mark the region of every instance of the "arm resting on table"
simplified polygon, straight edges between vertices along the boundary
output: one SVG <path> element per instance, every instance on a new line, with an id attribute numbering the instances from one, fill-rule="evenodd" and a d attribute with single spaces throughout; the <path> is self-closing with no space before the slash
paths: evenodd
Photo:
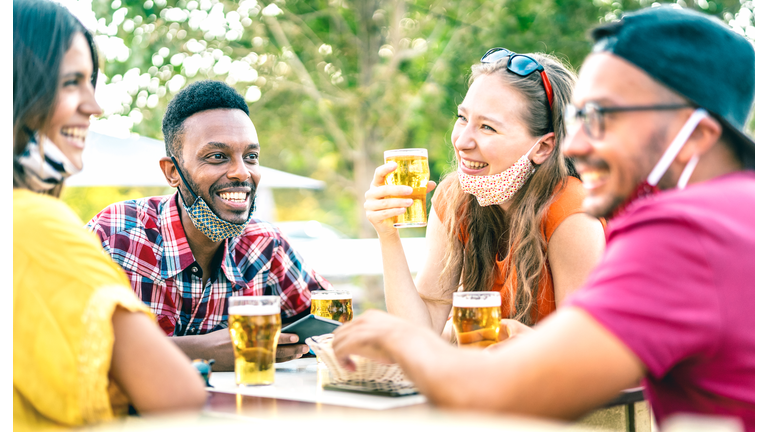
<path id="1" fill-rule="evenodd" d="M 115 338 L 110 371 L 110 376 L 127 395 L 132 405 L 142 414 L 184 410 L 196 410 L 202 408 L 207 397 L 203 381 L 199 373 L 191 366 L 190 362 L 178 348 L 167 339 L 155 322 L 142 312 L 130 312 L 118 306 L 112 317 Z"/>
<path id="2" fill-rule="evenodd" d="M 215 359 L 212 371 L 234 371 L 234 354 L 228 328 L 209 333 L 201 335 L 177 336 L 170 339 L 191 359 Z M 297 344 L 299 338 L 295 335 L 280 333 L 276 355 L 276 362 L 284 362 L 299 358 L 309 350 L 305 344 Z M 294 344 L 296 345 L 283 345 L 285 344 Z"/>
<path id="3" fill-rule="evenodd" d="M 387 344 L 393 359 L 402 366 L 405 372 L 428 398 L 438 405 L 454 408 L 473 409 L 569 419 L 574 419 L 612 400 L 623 390 L 636 384 L 645 372 L 645 367 L 631 350 L 583 310 L 576 308 L 564 308 L 538 325 L 534 335 L 516 338 L 495 350 L 463 350 L 454 348 L 435 338 L 394 338 Z"/>
<path id="4" fill-rule="evenodd" d="M 464 349 L 454 347 L 427 328 L 379 311 L 369 311 L 336 330 L 333 345 L 337 357 L 347 368 L 354 369 L 349 355 L 356 354 L 385 363 L 398 363 L 408 377 L 431 402 L 441 407 L 574 419 L 612 400 L 623 390 L 634 385 L 645 372 L 644 366 L 631 350 L 583 310 L 567 306 L 546 319 L 537 326 L 537 331 L 521 335 L 492 350 Z"/>

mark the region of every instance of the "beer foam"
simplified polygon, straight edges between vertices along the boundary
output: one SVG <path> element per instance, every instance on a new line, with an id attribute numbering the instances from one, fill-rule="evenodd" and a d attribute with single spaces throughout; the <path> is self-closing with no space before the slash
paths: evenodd
<path id="1" fill-rule="evenodd" d="M 459 296 L 455 296 L 453 300 L 453 307 L 500 307 L 501 305 L 501 300 L 500 296 L 490 296 L 479 298 L 475 297 L 475 298 Z"/>
<path id="2" fill-rule="evenodd" d="M 315 291 L 311 294 L 313 299 L 322 300 L 334 300 L 351 299 L 351 295 L 349 292 L 329 290 L 322 291 Z"/>
<path id="3" fill-rule="evenodd" d="M 280 306 L 277 304 L 273 305 L 241 305 L 229 306 L 228 311 L 229 315 L 252 316 L 260 316 L 280 314 Z"/>
<path id="4" fill-rule="evenodd" d="M 427 149 L 421 148 L 405 148 L 407 149 L 402 149 L 388 150 L 384 152 L 384 160 L 391 157 L 406 156 L 411 156 L 428 157 L 428 153 Z"/>

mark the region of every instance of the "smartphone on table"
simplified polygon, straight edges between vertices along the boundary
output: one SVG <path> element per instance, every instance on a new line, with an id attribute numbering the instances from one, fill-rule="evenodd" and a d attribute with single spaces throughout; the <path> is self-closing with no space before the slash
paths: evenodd
<path id="1" fill-rule="evenodd" d="M 321 335 L 331 333 L 339 326 L 343 324 L 341 322 L 326 318 L 320 317 L 310 314 L 292 323 L 287 325 L 281 329 L 282 333 L 296 334 L 299 338 L 299 343 L 303 344 L 306 339 L 312 337 Z"/>

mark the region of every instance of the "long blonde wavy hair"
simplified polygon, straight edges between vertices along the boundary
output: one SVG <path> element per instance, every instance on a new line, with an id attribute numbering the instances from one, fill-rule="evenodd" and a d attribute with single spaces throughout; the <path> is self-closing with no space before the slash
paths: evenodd
<path id="1" fill-rule="evenodd" d="M 563 184 L 569 175 L 577 176 L 572 164 L 562 153 L 561 148 L 565 133 L 563 114 L 575 83 L 575 73 L 551 54 L 534 53 L 528 55 L 538 61 L 545 69 L 553 90 L 553 105 L 551 111 L 539 72 L 522 77 L 506 70 L 507 58 L 494 63 L 474 64 L 471 69 L 470 85 L 481 75 L 497 75 L 506 84 L 521 94 L 527 102 L 528 110 L 519 114 L 532 137 L 541 136 L 554 131 L 555 147 L 549 157 L 536 170 L 526 183 L 512 198 L 509 210 L 505 212 L 498 204 L 481 208 L 474 196 L 462 191 L 455 170 L 446 176 L 446 224 L 449 235 L 449 245 L 445 259 L 446 264 L 440 277 L 442 286 L 453 292 L 458 288 L 446 283 L 459 277 L 462 291 L 490 291 L 494 285 L 496 260 L 504 260 L 508 278 L 517 275 L 514 298 L 502 299 L 514 302 L 512 318 L 531 326 L 540 282 L 546 275 L 547 245 L 541 231 L 543 219 L 559 185 Z"/>

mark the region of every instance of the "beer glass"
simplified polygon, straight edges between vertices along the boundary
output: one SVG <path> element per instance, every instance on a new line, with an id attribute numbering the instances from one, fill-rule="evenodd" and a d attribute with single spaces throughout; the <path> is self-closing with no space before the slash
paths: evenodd
<path id="1" fill-rule="evenodd" d="M 230 335 L 234 352 L 235 364 L 235 377 L 237 385 L 268 385 L 274 383 L 276 350 L 281 327 L 281 309 L 279 296 L 233 296 L 228 299 L 228 318 Z"/>
<path id="2" fill-rule="evenodd" d="M 353 317 L 352 301 L 350 291 L 346 290 L 316 290 L 311 292 L 311 314 L 316 316 L 335 320 L 344 323 L 350 321 Z"/>
<path id="3" fill-rule="evenodd" d="M 311 292 L 311 309 L 310 313 L 316 316 L 335 320 L 343 323 L 349 321 L 353 318 L 353 313 L 351 295 L 350 291 L 346 290 L 316 290 Z M 317 355 L 317 360 L 319 364 L 323 364 L 322 359 Z"/>
<path id="4" fill-rule="evenodd" d="M 427 208 L 426 204 L 427 184 L 429 180 L 428 154 L 426 149 L 415 148 L 411 149 L 405 149 L 389 150 L 384 152 L 385 163 L 393 161 L 398 165 L 396 170 L 386 176 L 385 185 L 403 185 L 413 187 L 413 193 L 408 197 L 413 199 L 413 204 L 407 208 L 405 213 L 396 217 L 394 226 L 398 228 L 411 227 L 424 227 L 427 223 Z"/>
<path id="5" fill-rule="evenodd" d="M 501 297 L 499 292 L 455 292 L 453 296 L 453 324 L 459 347 L 474 347 L 483 348 L 497 343 L 501 324 Z"/>

